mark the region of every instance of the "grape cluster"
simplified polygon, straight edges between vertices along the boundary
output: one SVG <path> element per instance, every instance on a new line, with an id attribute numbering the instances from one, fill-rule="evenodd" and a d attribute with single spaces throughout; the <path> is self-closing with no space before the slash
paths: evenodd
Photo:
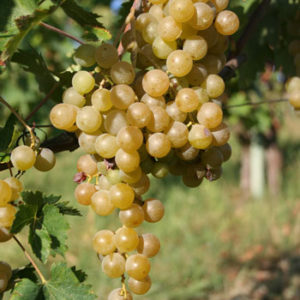
<path id="1" fill-rule="evenodd" d="M 300 77 L 293 77 L 289 79 L 286 84 L 286 89 L 288 96 L 288 100 L 291 105 L 296 109 L 294 110 L 300 110 Z"/>
<path id="2" fill-rule="evenodd" d="M 76 133 L 80 147 L 87 153 L 78 158 L 77 167 L 75 197 L 80 204 L 90 206 L 98 216 L 107 216 L 117 210 L 122 227 L 114 231 L 104 229 L 97 232 L 93 240 L 93 246 L 102 262 L 102 271 L 111 278 L 122 278 L 122 288 L 111 291 L 108 300 L 125 299 L 132 299 L 131 292 L 135 294 L 145 294 L 151 287 L 149 259 L 157 254 L 160 248 L 160 243 L 157 237 L 150 233 L 139 235 L 135 229 L 145 221 L 152 223 L 160 221 L 164 214 L 164 205 L 156 198 L 142 199 L 150 186 L 149 173 L 158 178 L 163 178 L 169 173 L 176 176 L 181 176 L 184 184 L 189 187 L 198 187 L 205 178 L 211 181 L 218 179 L 222 173 L 222 164 L 231 157 L 231 148 L 228 142 L 230 135 L 229 127 L 223 122 L 223 114 L 218 98 L 224 93 L 225 83 L 218 74 L 225 65 L 226 59 L 224 54 L 228 45 L 228 36 L 234 34 L 239 26 L 239 19 L 233 12 L 226 10 L 229 0 L 196 1 L 186 0 L 149 0 L 149 11 L 138 15 L 130 30 L 122 35 L 122 44 L 125 51 L 131 52 L 132 63 L 120 60 L 117 49 L 111 44 L 103 43 L 97 48 L 90 45 L 81 45 L 75 52 L 75 61 L 83 67 L 90 67 L 98 63 L 94 73 L 82 70 L 75 73 L 72 79 L 72 86 L 63 93 L 63 102 L 54 106 L 50 113 L 50 120 L 56 128 Z M 126 289 L 125 282 L 125 273 L 129 276 Z"/>
<path id="3" fill-rule="evenodd" d="M 4 292 L 7 288 L 8 284 L 9 281 L 12 276 L 12 270 L 10 266 L 10 265 L 5 262 L 0 261 L 0 294 Z"/>

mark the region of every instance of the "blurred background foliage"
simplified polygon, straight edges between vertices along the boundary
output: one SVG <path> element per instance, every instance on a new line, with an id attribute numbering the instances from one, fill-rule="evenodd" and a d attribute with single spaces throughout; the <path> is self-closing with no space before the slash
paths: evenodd
<path id="1" fill-rule="evenodd" d="M 152 178 L 152 187 L 147 195 L 160 198 L 166 204 L 166 217 L 157 225 L 142 225 L 141 231 L 154 233 L 160 238 L 162 245 L 161 253 L 154 259 L 152 272 L 153 287 L 148 295 L 136 299 L 178 300 L 223 299 L 245 300 L 250 299 L 279 299 L 300 300 L 300 191 L 299 187 L 300 169 L 300 118 L 287 103 L 269 103 L 262 105 L 236 106 L 245 103 L 275 100 L 285 98 L 284 84 L 289 77 L 297 74 L 293 56 L 288 52 L 291 41 L 299 38 L 299 0 L 271 0 L 242 53 L 247 55 L 247 60 L 239 69 L 236 77 L 230 80 L 224 100 L 227 120 L 232 128 L 231 144 L 233 149 L 233 156 L 225 166 L 222 178 L 216 182 L 206 182 L 196 189 L 189 189 L 183 186 L 176 177 L 167 176 L 162 182 Z M 71 179 L 76 171 L 76 160 L 81 154 L 80 150 L 58 154 L 57 165 L 51 173 L 43 174 L 31 169 L 24 177 L 26 188 L 43 190 L 47 193 L 61 194 L 65 200 L 70 201 L 82 211 L 84 218 L 69 218 L 72 225 L 69 235 L 69 251 L 66 258 L 70 265 L 76 264 L 88 273 L 88 281 L 92 284 L 100 299 L 104 299 L 110 288 L 119 286 L 119 281 L 106 278 L 91 247 L 91 240 L 95 232 L 103 228 L 115 229 L 116 217 L 99 218 L 91 211 L 76 204 L 73 196 L 74 184 Z M 20 48 L 26 51 L 32 51 L 34 60 L 42 59 L 53 74 L 65 74 L 76 69 L 72 56 L 78 43 L 40 26 L 35 26 L 21 43 Z M 13 62 L 16 58 L 0 67 L 0 95 L 26 117 L 51 88 L 40 90 L 37 77 L 21 65 Z M 80 4 L 87 9 L 100 15 L 99 20 L 115 35 L 117 31 L 118 11 L 121 0 L 85 0 Z M 264 1 L 254 0 L 231 0 L 231 8 L 240 16 L 241 28 L 231 39 L 228 56 L 233 55 L 239 46 L 237 42 L 245 30 L 254 11 Z M 82 28 L 59 8 L 44 21 L 77 37 L 82 37 Z M 15 268 L 27 262 L 15 243 L 11 241 L 0 246 L 0 259 L 8 261 Z M 61 101 L 61 94 L 56 93 L 54 98 L 47 102 L 32 119 L 38 124 L 49 124 L 48 115 L 50 109 L 55 103 Z M 56 129 L 36 130 L 42 140 L 57 134 Z M 0 127 L 4 124 L 9 114 L 7 109 L 0 107 Z M 20 238 L 26 245 L 26 232 Z M 48 265 L 40 267 L 47 273 Z M 6 171 L 0 174 L 1 178 L 7 176 Z M 2 0 L 0 7 L 8 1 Z M 0 14 L 5 14 L 4 10 L 0 10 Z"/>

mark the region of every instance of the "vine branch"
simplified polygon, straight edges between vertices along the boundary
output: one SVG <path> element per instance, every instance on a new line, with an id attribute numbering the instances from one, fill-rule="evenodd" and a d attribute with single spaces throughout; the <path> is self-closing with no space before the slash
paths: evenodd
<path id="1" fill-rule="evenodd" d="M 58 28 L 43 22 L 40 22 L 40 25 L 44 27 L 49 30 L 56 32 L 73 40 L 79 43 L 80 44 L 84 44 L 84 42 L 72 35 Z"/>
<path id="2" fill-rule="evenodd" d="M 29 253 L 27 252 L 25 248 L 19 240 L 14 234 L 13 237 L 13 238 L 22 250 L 24 253 L 24 254 L 30 262 L 36 271 L 41 280 L 42 284 L 45 284 L 46 282 L 46 280 L 42 273 L 36 264 L 33 260 Z"/>

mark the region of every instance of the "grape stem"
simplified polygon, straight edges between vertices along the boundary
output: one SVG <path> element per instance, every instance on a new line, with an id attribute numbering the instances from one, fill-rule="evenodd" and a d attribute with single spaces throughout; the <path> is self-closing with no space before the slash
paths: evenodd
<path id="1" fill-rule="evenodd" d="M 23 119 L 16 111 L 5 99 L 0 96 L 0 102 L 6 106 L 16 117 L 21 124 L 27 129 L 30 134 L 31 142 L 31 146 L 32 148 L 35 144 L 35 136 L 33 131 L 31 127 L 28 125 L 26 123 Z"/>
<path id="2" fill-rule="evenodd" d="M 28 259 L 36 271 L 41 280 L 42 284 L 44 284 L 46 283 L 46 279 L 45 278 L 36 264 L 33 260 L 29 253 L 27 252 L 25 248 L 20 241 L 14 234 L 13 237 L 13 238 L 22 250 L 27 259 Z"/>
<path id="3" fill-rule="evenodd" d="M 249 102 L 238 104 L 226 106 L 223 107 L 226 109 L 230 109 L 238 107 L 249 106 L 255 106 L 265 104 L 277 103 L 284 102 L 288 102 L 288 99 L 276 99 L 274 100 L 268 100 L 256 102 Z"/>
<path id="4" fill-rule="evenodd" d="M 224 68 L 220 71 L 219 76 L 221 76 L 225 82 L 236 76 L 235 70 L 236 71 L 246 60 L 246 55 L 242 54 L 236 57 L 231 59 L 225 64 Z"/>
<path id="5" fill-rule="evenodd" d="M 79 43 L 80 44 L 84 44 L 84 42 L 72 35 L 58 28 L 43 22 L 40 22 L 40 25 L 44 27 L 49 30 L 56 32 L 73 40 Z"/>
<path id="6" fill-rule="evenodd" d="M 29 114 L 25 119 L 25 121 L 27 121 L 32 118 L 33 115 L 44 105 L 55 91 L 59 85 L 59 82 L 56 82 L 45 97 L 41 100 L 38 104 Z"/>
<path id="7" fill-rule="evenodd" d="M 123 274 L 121 278 L 121 282 L 122 286 L 120 293 L 121 296 L 124 296 L 124 299 L 127 299 L 127 292 L 125 282 L 125 275 Z"/>

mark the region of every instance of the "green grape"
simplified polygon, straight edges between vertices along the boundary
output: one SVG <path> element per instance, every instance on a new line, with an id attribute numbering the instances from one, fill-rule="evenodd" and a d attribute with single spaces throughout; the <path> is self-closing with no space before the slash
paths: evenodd
<path id="1" fill-rule="evenodd" d="M 211 132 L 213 136 L 213 140 L 212 144 L 215 146 L 221 146 L 227 143 L 230 137 L 230 131 L 228 127 L 225 123 L 221 123 L 218 127 L 211 129 Z"/>
<path id="2" fill-rule="evenodd" d="M 180 90 L 179 91 L 176 96 L 175 101 L 176 104 L 181 111 L 187 113 L 187 112 L 191 112 L 195 110 L 199 107 L 199 100 L 197 94 L 193 89 L 189 88 L 184 88 Z"/>
<path id="3" fill-rule="evenodd" d="M 221 124 L 223 118 L 223 114 L 222 110 L 219 105 L 216 104 L 211 102 L 208 102 L 203 104 L 198 112 L 197 117 L 198 122 L 203 125 L 210 129 L 215 128 Z"/>
<path id="4" fill-rule="evenodd" d="M 152 283 L 150 277 L 148 276 L 141 280 L 137 280 L 133 278 L 130 277 L 128 280 L 128 286 L 131 291 L 135 294 L 140 295 L 142 295 L 148 292 L 151 287 Z"/>
<path id="5" fill-rule="evenodd" d="M 184 123 L 176 121 L 173 121 L 165 132 L 168 138 L 171 143 L 171 146 L 174 148 L 179 148 L 183 146 L 187 143 L 188 139 L 188 129 L 186 125 Z"/>
<path id="6" fill-rule="evenodd" d="M 116 109 L 112 109 L 114 110 L 109 111 L 104 121 L 104 126 L 106 131 L 112 135 L 117 135 L 120 129 L 127 125 L 126 113 L 124 111 Z"/>
<path id="7" fill-rule="evenodd" d="M 109 169 L 106 176 L 109 182 L 113 185 L 121 182 L 122 181 L 120 173 L 120 170 L 116 169 Z"/>
<path id="8" fill-rule="evenodd" d="M 116 250 L 116 246 L 114 242 L 114 234 L 112 231 L 108 230 L 102 230 L 98 232 L 97 232 L 94 237 L 93 240 L 93 247 L 96 252 L 102 255 L 107 255 L 112 253 Z"/>
<path id="9" fill-rule="evenodd" d="M 150 186 L 150 181 L 148 177 L 145 173 L 142 173 L 140 180 L 135 183 L 131 184 L 132 189 L 134 190 L 135 194 L 140 195 L 142 195 L 148 191 Z"/>
<path id="10" fill-rule="evenodd" d="M 137 169 L 131 172 L 127 173 L 121 170 L 120 171 L 120 176 L 121 180 L 129 184 L 131 184 L 135 183 L 141 178 L 142 172 L 141 167 L 138 167 Z"/>
<path id="11" fill-rule="evenodd" d="M 154 198 L 150 198 L 146 200 L 145 201 L 143 206 L 144 214 L 144 218 L 147 222 L 154 223 L 158 222 L 159 221 L 163 218 L 164 214 L 164 206 L 160 200 Z"/>
<path id="12" fill-rule="evenodd" d="M 115 159 L 116 163 L 119 168 L 120 169 L 125 172 L 131 172 L 137 169 L 139 165 L 140 161 L 140 158 L 138 152 L 136 151 L 127 152 L 122 149 L 120 149 L 116 152 Z"/>
<path id="13" fill-rule="evenodd" d="M 150 109 L 152 113 L 150 121 L 147 126 L 147 130 L 148 129 L 152 132 L 157 132 L 164 131 L 168 127 L 170 120 L 170 118 L 165 109 L 159 106 L 150 106 Z"/>
<path id="14" fill-rule="evenodd" d="M 168 165 L 166 163 L 160 162 L 155 162 L 151 170 L 151 174 L 155 177 L 161 179 L 168 175 Z"/>
<path id="15" fill-rule="evenodd" d="M 216 147 L 212 147 L 202 153 L 201 156 L 201 163 L 207 167 L 208 168 L 215 168 L 221 166 L 221 165 L 223 162 L 223 156 L 221 151 Z"/>
<path id="16" fill-rule="evenodd" d="M 186 75 L 186 79 L 187 79 L 190 85 L 195 86 L 200 86 L 207 76 L 208 73 L 204 65 L 200 64 L 194 64 L 190 72 Z"/>
<path id="17" fill-rule="evenodd" d="M 204 89 L 200 87 L 193 87 L 193 89 L 196 93 L 198 97 L 200 105 L 201 108 L 201 105 L 209 101 L 209 97 L 207 93 L 206 89 Z"/>
<path id="18" fill-rule="evenodd" d="M 9 201 L 10 203 L 13 193 L 12 189 L 9 184 L 9 183 L 3 180 L 0 180 L 0 207 L 2 206 L 6 206 Z"/>
<path id="19" fill-rule="evenodd" d="M 218 75 L 213 74 L 209 74 L 211 75 L 208 75 L 204 82 L 202 83 L 201 87 L 205 89 L 206 89 L 207 93 L 210 98 L 216 98 L 220 96 L 224 93 L 225 88 L 225 84 L 223 79 Z"/>
<path id="20" fill-rule="evenodd" d="M 101 88 L 94 91 L 91 97 L 91 102 L 93 107 L 98 110 L 98 111 L 103 112 L 110 110 L 112 108 L 111 93 L 109 90 L 102 88 Z"/>
<path id="21" fill-rule="evenodd" d="M 193 35 L 195 36 L 191 36 L 187 37 L 183 45 L 183 50 L 191 55 L 192 59 L 195 60 L 199 60 L 203 58 L 207 53 L 208 48 L 206 40 L 201 36 L 197 35 Z"/>
<path id="22" fill-rule="evenodd" d="M 76 188 L 74 192 L 74 195 L 76 199 L 80 204 L 85 205 L 90 205 L 91 203 L 91 199 L 93 195 L 96 191 L 95 185 L 94 184 L 86 183 L 80 183 Z"/>
<path id="23" fill-rule="evenodd" d="M 194 4 L 195 12 L 189 22 L 190 25 L 194 28 L 198 30 L 204 30 L 210 27 L 213 22 L 214 18 L 214 12 L 212 8 L 207 4 L 202 2 L 198 2 Z"/>
<path id="24" fill-rule="evenodd" d="M 16 212 L 16 208 L 13 206 L 9 204 L 5 205 L 7 206 L 0 206 L 0 227 L 11 227 L 15 218 Z"/>
<path id="25" fill-rule="evenodd" d="M 135 100 L 136 96 L 133 90 L 129 85 L 124 84 L 120 84 L 115 86 L 111 89 L 111 99 L 112 103 L 116 108 L 121 109 L 123 110 L 128 108 Z"/>
<path id="26" fill-rule="evenodd" d="M 18 179 L 14 177 L 9 177 L 3 180 L 10 186 L 12 193 L 10 198 L 13 202 L 15 200 L 19 197 L 19 193 L 23 191 L 23 186 L 22 182 Z M 3 204 L 3 198 L 5 194 L 5 192 L 2 192 L 0 198 L 0 203 L 2 202 Z M 0 182 L 0 190 L 2 191 L 1 183 L 1 179 Z M 5 189 L 2 190 L 5 191 Z M 7 193 L 6 196 L 7 198 Z M 1 207 L 1 203 L 0 205 Z"/>
<path id="27" fill-rule="evenodd" d="M 118 62 L 119 58 L 117 50 L 114 46 L 106 43 L 102 43 L 98 48 L 96 48 L 95 54 L 95 58 L 98 65 L 103 68 L 107 69 L 111 68 L 114 64 Z"/>
<path id="28" fill-rule="evenodd" d="M 239 26 L 239 19 L 237 15 L 233 12 L 228 10 L 224 10 L 219 13 L 218 14 L 215 20 L 215 22 L 214 24 L 216 29 L 220 34 L 225 35 L 232 35 L 238 30 Z"/>
<path id="29" fill-rule="evenodd" d="M 138 127 L 134 126 L 126 126 L 121 129 L 118 133 L 116 140 L 119 147 L 123 149 L 125 151 L 129 152 L 137 150 L 140 148 L 143 142 L 143 134 L 141 130 Z"/>
<path id="30" fill-rule="evenodd" d="M 98 186 L 100 189 L 107 190 L 111 190 L 109 189 L 113 186 L 112 185 L 108 180 L 105 175 L 101 175 L 99 178 Z"/>
<path id="31" fill-rule="evenodd" d="M 131 293 L 127 291 L 126 292 L 126 297 L 125 299 L 125 295 L 122 294 L 122 290 L 121 288 L 117 288 L 110 292 L 109 296 L 108 294 L 108 299 L 106 300 L 131 300 L 133 299 Z"/>
<path id="32" fill-rule="evenodd" d="M 175 76 L 180 77 L 182 77 L 188 74 L 191 70 L 193 65 L 193 61 L 191 55 L 188 53 L 182 50 L 175 50 L 168 56 L 166 64 L 167 66 L 167 70 Z"/>
<path id="33" fill-rule="evenodd" d="M 93 66 L 96 62 L 95 57 L 95 47 L 92 45 L 86 44 L 82 44 L 84 45 L 81 45 L 75 50 L 74 57 L 73 57 L 76 63 L 84 67 L 89 67 Z"/>
<path id="34" fill-rule="evenodd" d="M 101 133 L 100 130 L 94 132 L 89 134 L 82 132 L 79 134 L 78 139 L 79 146 L 83 149 L 83 151 L 90 154 L 96 154 L 95 143 L 98 137 Z"/>
<path id="35" fill-rule="evenodd" d="M 133 278 L 137 280 L 142 280 L 147 277 L 150 271 L 151 267 L 149 260 L 147 257 L 141 254 L 135 254 L 129 256 L 126 261 L 125 269 L 128 275 Z"/>
<path id="36" fill-rule="evenodd" d="M 158 22 L 155 18 L 145 26 L 142 31 L 142 36 L 145 41 L 149 44 L 152 44 L 155 38 L 158 34 Z"/>
<path id="37" fill-rule="evenodd" d="M 63 103 L 70 104 L 76 106 L 80 108 L 84 106 L 86 102 L 86 99 L 72 87 L 70 87 L 64 91 L 62 98 L 63 98 Z"/>
<path id="38" fill-rule="evenodd" d="M 193 125 L 189 133 L 188 138 L 189 141 L 192 146 L 198 149 L 207 149 L 210 145 L 212 142 L 212 135 L 209 129 L 207 128 L 203 125 L 199 124 L 194 124 L 196 125 Z"/>
<path id="39" fill-rule="evenodd" d="M 168 16 L 160 20 L 160 21 L 158 25 L 158 33 L 161 38 L 165 41 L 166 41 L 170 42 L 175 41 L 179 38 L 182 33 L 182 24 L 178 22 L 176 22 L 174 18 L 172 16 Z M 174 51 L 176 49 L 175 47 Z"/>
<path id="40" fill-rule="evenodd" d="M 130 84 L 134 81 L 135 77 L 135 71 L 133 67 L 130 63 L 123 61 L 115 63 L 111 68 L 110 73 L 112 79 L 115 84 Z"/>
<path id="41" fill-rule="evenodd" d="M 160 5 L 156 5 L 156 4 L 151 6 L 148 12 L 150 15 L 154 16 L 157 21 L 159 21 L 164 18 L 164 13 Z"/>
<path id="42" fill-rule="evenodd" d="M 190 161 L 195 159 L 198 155 L 200 150 L 196 148 L 194 148 L 189 142 L 184 145 L 184 146 L 180 148 L 176 151 L 176 155 L 181 159 L 185 161 Z"/>
<path id="43" fill-rule="evenodd" d="M 154 157 L 159 158 L 163 157 L 167 155 L 171 149 L 171 143 L 166 135 L 162 133 L 153 133 L 147 140 L 146 147 L 149 154 Z"/>
<path id="44" fill-rule="evenodd" d="M 15 167 L 19 170 L 24 171 L 30 169 L 34 164 L 36 160 L 35 152 L 28 146 L 22 145 L 13 149 L 11 153 L 11 157 L 10 158 L 13 165 Z"/>
<path id="45" fill-rule="evenodd" d="M 127 227 L 131 228 L 139 226 L 144 220 L 144 212 L 141 206 L 137 204 L 133 203 L 132 206 L 125 210 L 121 210 L 119 213 L 119 218 L 122 224 Z"/>
<path id="46" fill-rule="evenodd" d="M 163 96 L 157 97 L 153 97 L 145 93 L 142 97 L 140 101 L 144 103 L 149 107 L 153 105 L 158 106 L 165 108 L 166 106 L 166 102 L 164 97 Z"/>
<path id="47" fill-rule="evenodd" d="M 176 41 L 166 41 L 159 36 L 157 36 L 154 40 L 152 44 L 152 50 L 154 54 L 154 55 L 160 59 L 166 59 L 170 53 L 177 49 L 177 45 Z"/>
<path id="48" fill-rule="evenodd" d="M 36 155 L 36 160 L 34 166 L 37 170 L 44 172 L 51 170 L 55 165 L 56 163 L 56 159 L 55 155 L 51 149 L 45 148 L 41 148 L 37 156 Z"/>
<path id="49" fill-rule="evenodd" d="M 91 133 L 94 132 L 99 129 L 102 123 L 102 119 L 101 115 L 94 107 L 90 106 L 85 106 L 78 111 L 76 119 L 76 124 L 80 130 L 81 130 L 87 133 Z"/>
<path id="50" fill-rule="evenodd" d="M 186 120 L 187 114 L 188 113 L 183 112 L 180 110 L 175 102 L 176 101 L 170 101 L 167 103 L 166 110 L 167 113 L 174 121 L 183 122 Z"/>
<path id="51" fill-rule="evenodd" d="M 102 270 L 105 274 L 111 278 L 117 278 L 123 275 L 125 271 L 125 259 L 121 254 L 117 253 L 111 253 L 104 257 L 102 263 Z"/>
<path id="52" fill-rule="evenodd" d="M 231 146 L 227 143 L 226 144 L 219 147 L 218 148 L 221 152 L 223 156 L 223 162 L 225 162 L 229 160 L 231 156 L 232 152 Z"/>
<path id="53" fill-rule="evenodd" d="M 106 190 L 98 190 L 100 191 L 96 191 L 92 196 L 91 201 L 91 206 L 94 211 L 97 215 L 104 216 L 110 215 L 114 210 L 115 208 L 112 202 L 108 191 Z"/>
<path id="54" fill-rule="evenodd" d="M 72 85 L 75 90 L 80 94 L 86 94 L 93 90 L 95 84 L 95 80 L 94 78 L 89 72 L 85 71 L 79 71 L 75 73 L 72 78 Z"/>
<path id="55" fill-rule="evenodd" d="M 114 206 L 120 209 L 128 209 L 132 204 L 134 200 L 134 193 L 133 189 L 129 185 L 122 183 L 117 183 L 110 188 L 110 194 L 111 200 Z"/>
<path id="56" fill-rule="evenodd" d="M 169 5 L 169 13 L 174 19 L 177 22 L 183 23 L 188 21 L 193 17 L 195 10 L 193 3 L 191 0 L 172 0 Z"/>
<path id="57" fill-rule="evenodd" d="M 139 238 L 139 243 L 137 248 L 137 252 L 144 255 L 149 258 L 154 257 L 159 252 L 160 248 L 160 242 L 158 238 L 154 235 L 150 233 L 145 233 L 147 234 L 142 234 Z"/>
<path id="58" fill-rule="evenodd" d="M 69 104 L 65 103 L 61 103 L 56 105 L 51 109 L 49 117 L 50 117 L 50 120 L 54 127 L 59 128 L 57 129 L 67 130 L 71 128 L 75 123 L 76 121 L 77 111 L 76 106 Z"/>
<path id="59" fill-rule="evenodd" d="M 4 227 L 0 227 L 0 243 L 1 243 L 5 242 L 11 239 L 13 235 L 10 233 L 9 228 Z"/>
<path id="60" fill-rule="evenodd" d="M 148 13 L 143 13 L 139 15 L 136 20 L 135 25 L 136 30 L 142 32 L 143 30 L 149 23 L 154 22 L 156 21 L 155 17 L 152 15 Z"/>
<path id="61" fill-rule="evenodd" d="M 126 116 L 128 123 L 139 128 L 141 128 L 147 126 L 151 120 L 153 116 L 151 111 L 147 105 L 143 103 L 139 102 L 130 105 L 127 111 Z"/>
<path id="62" fill-rule="evenodd" d="M 148 94 L 153 97 L 159 97 L 163 95 L 168 91 L 170 83 L 169 80 L 168 75 L 164 72 L 160 70 L 156 69 L 148 71 L 145 75 L 144 75 L 142 83 L 144 91 Z"/>
<path id="63" fill-rule="evenodd" d="M 87 175 L 92 176 L 97 174 L 98 172 L 97 164 L 96 162 L 90 155 L 86 154 L 87 155 L 83 155 L 78 159 L 77 164 L 77 171 L 79 172 L 83 172 Z"/>
<path id="64" fill-rule="evenodd" d="M 117 248 L 120 253 L 125 253 L 133 251 L 137 248 L 139 242 L 139 238 L 138 235 L 134 229 L 132 228 L 122 227 L 124 228 L 119 228 L 116 232 L 114 237 L 114 241 Z"/>

